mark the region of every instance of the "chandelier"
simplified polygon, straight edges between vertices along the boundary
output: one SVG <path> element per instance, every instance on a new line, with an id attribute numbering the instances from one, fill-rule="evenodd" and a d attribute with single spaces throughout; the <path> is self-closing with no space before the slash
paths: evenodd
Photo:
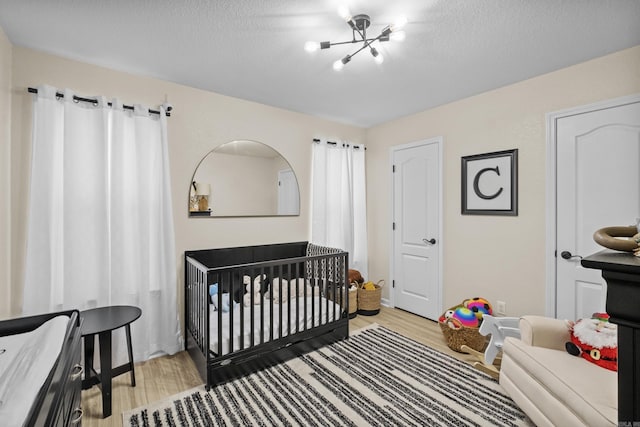
<path id="1" fill-rule="evenodd" d="M 352 15 L 347 8 L 343 6 L 338 9 L 338 15 L 345 20 L 352 30 L 352 40 L 348 41 L 336 42 L 325 41 L 321 42 L 309 41 L 305 43 L 305 50 L 309 52 L 314 52 L 320 49 L 327 49 L 333 46 L 347 44 L 362 43 L 362 46 L 353 53 L 335 61 L 333 65 L 334 70 L 339 71 L 351 60 L 351 58 L 363 50 L 368 48 L 376 63 L 380 64 L 384 61 L 384 57 L 372 44 L 377 41 L 384 42 L 391 40 L 400 41 L 404 40 L 405 36 L 404 31 L 400 31 L 403 26 L 407 23 L 407 19 L 403 17 L 397 20 L 394 24 L 388 25 L 384 28 L 378 36 L 372 38 L 368 38 L 367 29 L 370 26 L 371 20 L 369 16 L 365 14 Z"/>

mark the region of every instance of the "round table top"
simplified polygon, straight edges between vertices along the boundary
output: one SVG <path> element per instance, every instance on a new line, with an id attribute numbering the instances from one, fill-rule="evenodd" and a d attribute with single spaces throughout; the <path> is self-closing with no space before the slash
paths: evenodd
<path id="1" fill-rule="evenodd" d="M 116 329 L 131 323 L 136 320 L 141 316 L 141 309 L 134 306 L 108 306 L 85 310 L 80 312 L 80 316 L 82 320 L 81 335 L 85 336 Z"/>

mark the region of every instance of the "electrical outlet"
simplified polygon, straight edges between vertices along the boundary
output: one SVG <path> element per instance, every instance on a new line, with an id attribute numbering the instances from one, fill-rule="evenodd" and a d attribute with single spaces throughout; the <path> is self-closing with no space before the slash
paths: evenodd
<path id="1" fill-rule="evenodd" d="M 502 301 L 497 301 L 496 309 L 496 313 L 500 315 L 506 315 L 506 302 Z"/>

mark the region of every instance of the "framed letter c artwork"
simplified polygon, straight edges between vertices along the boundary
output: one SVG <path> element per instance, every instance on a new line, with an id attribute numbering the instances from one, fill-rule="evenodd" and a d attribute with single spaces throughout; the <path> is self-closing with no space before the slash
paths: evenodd
<path id="1" fill-rule="evenodd" d="M 518 212 L 517 194 L 518 186 L 518 175 L 517 171 L 518 159 L 518 149 L 474 155 L 462 157 L 462 178 L 461 182 L 462 188 L 462 205 L 461 214 L 466 215 L 494 215 L 517 216 Z"/>

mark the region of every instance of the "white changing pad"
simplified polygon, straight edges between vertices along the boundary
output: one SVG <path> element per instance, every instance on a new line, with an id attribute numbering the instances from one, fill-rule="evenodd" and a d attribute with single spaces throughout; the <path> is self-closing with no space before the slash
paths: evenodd
<path id="1" fill-rule="evenodd" d="M 68 323 L 70 320 L 68 316 L 60 315 L 49 320 L 33 331 L 21 334 L 0 337 L 0 392 L 0 418 L 2 425 L 13 426 L 19 426 L 23 425 L 38 393 L 50 372 L 61 351 Z"/>
<path id="2" fill-rule="evenodd" d="M 297 298 L 282 304 L 282 327 L 279 316 L 280 304 L 273 304 L 273 336 L 274 340 L 279 338 L 281 328 L 283 337 L 305 329 L 305 320 L 307 329 L 333 321 L 335 311 L 335 319 L 340 318 L 341 309 L 339 305 L 323 297 L 317 297 Z M 255 326 L 254 345 L 260 344 L 260 305 L 255 305 L 251 307 L 244 307 L 244 348 L 250 347 L 251 339 L 250 331 L 251 323 L 251 313 L 253 309 Z M 210 348 L 214 353 L 218 353 L 218 312 L 214 310 L 213 305 L 210 303 Z M 240 347 L 240 308 L 236 307 L 233 313 L 233 347 L 236 352 Z M 230 312 L 223 312 L 223 327 L 222 354 L 228 354 L 230 346 L 229 327 Z M 264 299 L 264 342 L 269 341 L 270 331 L 270 300 Z M 299 326 L 296 322 L 296 310 L 299 310 Z M 304 314 L 304 306 L 306 300 L 306 320 Z M 315 309 L 312 317 L 312 302 Z M 290 318 L 287 316 L 290 309 Z"/>

